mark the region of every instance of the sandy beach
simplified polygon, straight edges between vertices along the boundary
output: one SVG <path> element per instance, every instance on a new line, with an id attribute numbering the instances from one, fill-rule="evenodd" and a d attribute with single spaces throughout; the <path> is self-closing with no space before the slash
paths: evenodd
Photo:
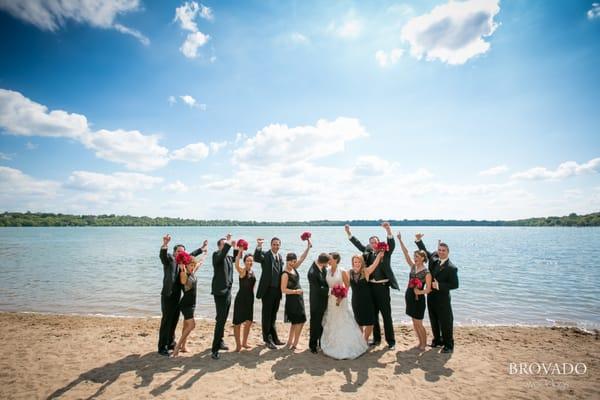
<path id="1" fill-rule="evenodd" d="M 585 399 L 600 397 L 600 344 L 598 332 L 588 333 L 572 328 L 498 327 L 458 327 L 454 354 L 447 355 L 431 350 L 421 353 L 411 349 L 415 340 L 412 329 L 406 326 L 396 326 L 397 348 L 392 352 L 381 346 L 355 360 L 335 361 L 321 354 L 313 355 L 306 348 L 308 330 L 303 331 L 302 348 L 295 353 L 281 349 L 272 352 L 261 345 L 259 326 L 253 327 L 250 343 L 256 347 L 243 353 L 224 352 L 218 361 L 211 360 L 209 349 L 213 327 L 212 321 L 199 320 L 189 342 L 190 352 L 177 358 L 166 358 L 155 353 L 158 319 L 140 318 L 120 318 L 0 313 L 1 334 L 4 352 L 0 365 L 0 399 L 84 398 L 125 399 L 231 398 L 242 396 L 246 399 L 319 398 L 420 398 L 454 399 L 469 398 L 507 398 L 540 399 L 569 398 Z M 578 371 L 587 370 L 582 374 L 544 374 L 543 367 L 552 367 L 555 363 L 579 364 Z M 526 363 L 535 374 L 511 373 L 510 363 Z M 228 323 L 225 340 L 233 346 L 232 328 Z M 282 324 L 279 329 L 287 335 L 287 327 Z"/>

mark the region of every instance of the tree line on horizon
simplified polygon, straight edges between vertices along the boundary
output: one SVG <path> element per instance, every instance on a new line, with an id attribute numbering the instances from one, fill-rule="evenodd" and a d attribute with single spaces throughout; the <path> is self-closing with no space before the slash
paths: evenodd
<path id="1" fill-rule="evenodd" d="M 355 226 L 378 226 L 383 220 L 327 220 L 271 222 L 267 221 L 241 221 L 224 219 L 220 220 L 205 220 L 159 217 L 154 218 L 145 216 L 139 217 L 126 215 L 122 216 L 112 214 L 108 215 L 79 215 L 47 213 L 17 212 L 4 212 L 0 217 L 0 227 L 60 227 L 71 226 L 75 227 L 94 226 L 130 226 L 134 227 L 151 226 L 341 226 L 348 224 Z M 504 221 L 500 220 L 491 221 L 485 220 L 442 220 L 438 219 L 428 220 L 388 220 L 392 225 L 399 226 L 566 226 L 579 227 L 600 226 L 600 212 L 583 215 L 572 213 L 567 216 L 555 216 Z"/>

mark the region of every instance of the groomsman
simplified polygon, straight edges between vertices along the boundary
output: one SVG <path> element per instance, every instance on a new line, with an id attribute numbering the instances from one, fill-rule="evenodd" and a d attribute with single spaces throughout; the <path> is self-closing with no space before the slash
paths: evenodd
<path id="1" fill-rule="evenodd" d="M 228 350 L 228 347 L 223 343 L 224 329 L 229 312 L 231 303 L 231 292 L 233 281 L 233 260 L 237 254 L 237 250 L 234 250 L 233 256 L 228 255 L 229 250 L 234 246 L 235 242 L 231 238 L 231 234 L 227 234 L 226 238 L 221 238 L 218 242 L 218 250 L 213 253 L 213 275 L 211 289 L 211 293 L 214 298 L 216 310 L 216 321 L 211 351 L 211 357 L 216 360 L 220 358 L 219 354 L 219 350 Z"/>
<path id="2" fill-rule="evenodd" d="M 261 264 L 261 275 L 256 295 L 257 298 L 262 300 L 262 332 L 265 345 L 270 349 L 276 349 L 276 345 L 284 345 L 278 338 L 275 324 L 282 294 L 280 286 L 281 274 L 284 266 L 282 256 L 278 253 L 280 248 L 281 242 L 279 238 L 275 237 L 271 239 L 271 247 L 270 251 L 264 252 L 262 248 L 264 241 L 263 239 L 257 239 L 257 247 L 254 254 L 254 261 Z"/>
<path id="3" fill-rule="evenodd" d="M 163 238 L 163 243 L 160 249 L 159 257 L 163 266 L 163 284 L 161 292 L 161 310 L 162 314 L 159 332 L 158 353 L 162 355 L 169 356 L 169 350 L 173 350 L 175 346 L 175 332 L 179 317 L 179 304 L 182 288 L 179 278 L 179 269 L 175 259 L 180 252 L 185 251 L 185 246 L 178 244 L 173 247 L 173 256 L 167 252 L 171 236 L 167 234 Z M 207 251 L 208 242 L 204 241 L 203 246 L 189 254 L 196 256 Z"/>
<path id="4" fill-rule="evenodd" d="M 331 256 L 326 253 L 321 253 L 318 257 L 317 261 L 312 263 L 307 275 L 310 287 L 309 297 L 310 311 L 310 328 L 309 347 L 312 353 L 316 354 L 320 345 L 320 341 L 323 331 L 322 320 L 328 304 L 329 288 L 327 281 L 326 282 L 327 266 Z"/>
<path id="5" fill-rule="evenodd" d="M 376 346 L 380 344 L 381 340 L 381 331 L 379 323 L 379 314 L 382 314 L 384 324 L 385 338 L 390 350 L 395 349 L 395 337 L 391 310 L 390 287 L 397 290 L 399 289 L 397 282 L 391 267 L 391 255 L 395 248 L 395 242 L 390 224 L 385 221 L 382 225 L 386 232 L 389 250 L 384 253 L 383 259 L 376 270 L 371 274 L 369 282 L 375 310 L 375 320 L 373 332 L 373 342 L 369 344 Z M 355 237 L 351 233 L 349 224 L 344 226 L 349 239 L 356 248 L 362 252 L 366 265 L 371 265 L 377 256 L 377 252 L 375 248 L 380 241 L 376 235 L 369 238 L 369 245 L 365 246 Z"/>
<path id="6" fill-rule="evenodd" d="M 432 253 L 428 252 L 422 240 L 423 234 L 420 233 L 415 235 L 418 248 L 426 252 L 429 260 L 428 267 L 433 279 L 432 286 L 432 290 L 427 296 L 427 305 L 433 336 L 431 347 L 436 347 L 443 346 L 442 353 L 452 353 L 454 348 L 453 331 L 453 315 L 451 301 L 450 290 L 457 289 L 459 285 L 457 274 L 457 269 L 449 259 L 449 249 L 447 244 L 439 241 L 437 251 Z"/>

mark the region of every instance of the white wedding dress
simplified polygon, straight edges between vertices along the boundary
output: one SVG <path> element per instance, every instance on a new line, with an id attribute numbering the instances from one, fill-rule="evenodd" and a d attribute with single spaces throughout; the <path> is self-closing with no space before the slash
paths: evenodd
<path id="1" fill-rule="evenodd" d="M 323 331 L 321 339 L 321 348 L 326 355 L 336 359 L 353 359 L 359 357 L 369 348 L 358 325 L 355 320 L 350 306 L 348 297 L 344 298 L 339 305 L 336 305 L 336 297 L 331 294 L 331 288 L 338 283 L 343 285 L 342 272 L 341 268 L 338 266 L 333 276 L 328 269 L 326 279 L 330 289 L 330 293 L 327 308 L 323 318 Z"/>

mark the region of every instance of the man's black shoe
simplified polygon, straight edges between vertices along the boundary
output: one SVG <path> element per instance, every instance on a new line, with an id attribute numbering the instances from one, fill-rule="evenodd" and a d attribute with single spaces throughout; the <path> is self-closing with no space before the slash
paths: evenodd
<path id="1" fill-rule="evenodd" d="M 391 344 L 389 344 L 388 347 L 389 350 L 395 350 L 395 343 Z"/>
<path id="2" fill-rule="evenodd" d="M 452 348 L 445 346 L 444 347 L 441 351 L 441 353 L 453 353 L 453 348 Z"/>
<path id="3" fill-rule="evenodd" d="M 285 343 L 282 342 L 278 339 L 274 340 L 273 339 L 273 343 L 278 346 L 281 346 L 285 344 Z"/>
<path id="4" fill-rule="evenodd" d="M 442 345 L 442 344 L 434 340 L 431 344 L 430 347 L 434 348 L 439 347 L 443 346 Z"/>
<path id="5" fill-rule="evenodd" d="M 167 346 L 167 349 L 170 350 L 174 350 L 176 346 L 176 342 L 172 342 L 171 344 Z"/>
<path id="6" fill-rule="evenodd" d="M 312 348 L 310 349 L 311 353 L 316 354 L 318 354 L 318 350 L 316 348 Z"/>
<path id="7" fill-rule="evenodd" d="M 229 350 L 228 346 L 226 346 L 224 342 L 221 342 L 220 345 L 220 350 L 227 351 Z"/>
<path id="8" fill-rule="evenodd" d="M 211 354 L 211 358 L 214 360 L 216 360 L 220 359 L 220 356 L 218 352 L 212 352 Z"/>
<path id="9" fill-rule="evenodd" d="M 378 341 L 372 341 L 367 344 L 371 347 L 379 346 L 380 344 L 380 342 Z"/>
<path id="10" fill-rule="evenodd" d="M 265 341 L 265 346 L 270 349 L 273 350 L 277 349 L 277 348 L 273 342 L 269 341 L 267 341 L 266 343 Z"/>
<path id="11" fill-rule="evenodd" d="M 165 348 L 164 348 L 160 350 L 159 349 L 158 354 L 165 356 L 169 357 L 168 356 L 170 355 L 169 351 Z"/>

